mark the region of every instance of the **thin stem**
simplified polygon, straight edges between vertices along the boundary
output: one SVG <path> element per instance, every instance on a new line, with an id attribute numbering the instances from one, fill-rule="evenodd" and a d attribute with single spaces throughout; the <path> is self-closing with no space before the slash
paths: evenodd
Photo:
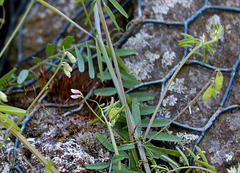
<path id="1" fill-rule="evenodd" d="M 67 16 L 57 9 L 46 2 L 42 0 L 37 0 L 38 2 L 49 8 L 57 13 L 68 21 L 72 24 L 77 28 L 82 31 L 86 34 L 90 36 L 92 39 L 95 39 L 95 37 L 83 28 L 80 26 L 75 22 Z"/>
<path id="2" fill-rule="evenodd" d="M 88 13 L 84 3 L 84 1 L 80 2 L 82 3 L 82 6 L 86 15 L 87 18 L 88 14 Z M 92 25 L 91 20 L 88 21 L 88 22 L 91 29 L 94 35 L 96 35 L 96 34 Z"/>
<path id="3" fill-rule="evenodd" d="M 179 66 L 173 75 L 168 83 L 168 85 L 167 85 L 163 94 L 158 103 L 149 123 L 145 134 L 143 140 L 143 142 L 145 142 L 148 134 L 152 125 L 153 122 L 159 109 L 164 98 L 172 82 L 175 78 L 178 73 L 185 63 L 191 56 L 195 52 L 200 48 L 213 43 L 217 41 L 219 39 L 214 39 L 209 41 L 208 41 L 195 47 L 185 58 Z"/>
<path id="4" fill-rule="evenodd" d="M 196 101 L 196 100 L 207 88 L 212 82 L 212 79 L 214 75 L 216 72 L 215 70 L 214 73 L 213 72 L 212 76 L 208 82 L 205 86 L 195 97 L 180 113 L 174 118 L 165 126 L 157 133 L 147 141 L 143 144 L 145 144 L 149 143 L 153 139 L 164 130 L 174 121 L 181 115 L 182 115 L 189 106 L 195 101 Z"/>
<path id="5" fill-rule="evenodd" d="M 32 0 L 30 4 L 22 18 L 16 28 L 7 42 L 2 50 L 0 54 L 0 59 L 8 47 L 18 31 L 22 24 L 26 18 L 26 16 L 27 16 L 35 1 L 36 0 Z"/>

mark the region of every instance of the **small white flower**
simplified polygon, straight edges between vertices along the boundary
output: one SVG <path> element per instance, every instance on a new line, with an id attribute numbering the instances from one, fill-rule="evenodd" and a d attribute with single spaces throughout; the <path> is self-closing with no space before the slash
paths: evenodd
<path id="1" fill-rule="evenodd" d="M 70 79 L 71 76 L 72 68 L 71 67 L 68 63 L 64 62 L 62 64 L 64 72 Z"/>
<path id="2" fill-rule="evenodd" d="M 7 95 L 1 91 L 0 92 L 0 100 L 4 101 L 2 102 L 7 102 L 8 100 L 7 99 Z"/>
<path id="3" fill-rule="evenodd" d="M 205 42 L 205 35 L 203 33 L 202 38 L 201 36 L 199 40 L 201 45 Z"/>
<path id="4" fill-rule="evenodd" d="M 70 52 L 66 51 L 65 53 L 71 62 L 72 63 L 76 63 L 76 59 Z"/>
<path id="5" fill-rule="evenodd" d="M 76 95 L 71 95 L 71 98 L 76 99 L 84 97 L 83 96 L 82 92 L 76 89 L 71 89 L 71 92 Z"/>
<path id="6" fill-rule="evenodd" d="M 71 92 L 74 94 L 82 94 L 81 91 L 80 91 L 76 89 L 71 89 Z"/>

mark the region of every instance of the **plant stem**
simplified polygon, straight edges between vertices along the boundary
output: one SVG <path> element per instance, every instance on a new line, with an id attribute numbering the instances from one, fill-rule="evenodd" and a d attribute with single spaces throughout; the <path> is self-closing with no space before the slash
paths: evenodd
<path id="1" fill-rule="evenodd" d="M 145 134 L 143 140 L 143 142 L 145 142 L 148 134 L 152 125 L 153 122 L 159 109 L 164 98 L 172 82 L 175 78 L 178 73 L 185 63 L 191 56 L 195 52 L 200 48 L 213 43 L 217 41 L 219 39 L 212 39 L 212 40 L 205 42 L 202 44 L 196 46 L 183 60 L 177 69 L 172 76 L 165 89 L 163 94 L 158 103 L 149 123 Z"/>
<path id="2" fill-rule="evenodd" d="M 125 111 L 126 115 L 127 123 L 130 139 L 133 140 L 133 136 L 131 136 L 131 133 L 134 132 L 134 136 L 135 138 L 139 139 L 139 134 L 135 131 L 134 131 L 135 125 L 134 121 L 127 103 L 126 98 L 123 87 L 120 71 L 118 65 L 113 47 L 108 30 L 101 6 L 100 0 L 97 0 L 98 14 L 99 12 L 100 17 L 107 40 L 112 56 L 118 79 L 116 79 L 116 75 L 114 71 L 111 63 L 106 53 L 103 43 L 101 39 L 102 38 L 98 39 L 100 44 L 101 49 L 104 56 L 110 72 L 115 86 L 118 92 L 118 95 L 120 99 L 122 104 L 126 106 Z M 146 172 L 151 172 L 150 169 L 144 149 L 140 140 L 137 145 L 138 146 L 139 154 L 143 163 Z M 135 148 L 132 152 L 135 161 L 138 163 L 138 158 Z M 99 35 L 101 32 L 99 27 L 98 32 Z"/>
<path id="3" fill-rule="evenodd" d="M 10 44 L 16 34 L 24 21 L 26 19 L 26 15 L 27 16 L 35 1 L 36 0 L 32 0 L 30 4 L 22 18 L 16 28 L 7 42 L 2 50 L 0 54 L 0 59 Z"/>
<path id="4" fill-rule="evenodd" d="M 77 28 L 82 31 L 86 34 L 90 36 L 92 39 L 95 39 L 95 37 L 83 28 L 80 26 L 75 22 L 67 16 L 57 9 L 46 2 L 42 0 L 37 0 L 38 2 L 49 8 L 57 13 L 68 21 L 72 24 Z"/>

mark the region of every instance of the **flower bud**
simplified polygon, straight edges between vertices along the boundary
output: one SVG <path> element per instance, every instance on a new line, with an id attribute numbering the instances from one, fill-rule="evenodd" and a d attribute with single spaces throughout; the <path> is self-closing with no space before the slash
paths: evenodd
<path id="1" fill-rule="evenodd" d="M 71 53 L 67 51 L 66 53 L 65 51 L 65 53 L 70 61 L 72 62 L 70 63 L 76 63 L 76 59 Z"/>
<path id="2" fill-rule="evenodd" d="M 7 102 L 8 100 L 7 99 L 7 95 L 1 91 L 0 92 L 0 100 L 4 101 L 2 102 Z"/>
<path id="3" fill-rule="evenodd" d="M 84 97 L 83 96 L 82 92 L 76 89 L 71 89 L 71 92 L 76 95 L 71 95 L 71 98 L 76 99 Z"/>
<path id="4" fill-rule="evenodd" d="M 70 79 L 71 76 L 72 68 L 71 67 L 68 63 L 64 62 L 62 64 L 64 72 Z"/>

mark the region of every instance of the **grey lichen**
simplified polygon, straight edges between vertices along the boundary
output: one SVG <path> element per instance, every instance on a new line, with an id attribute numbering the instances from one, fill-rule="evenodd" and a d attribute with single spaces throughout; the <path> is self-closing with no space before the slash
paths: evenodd
<path id="1" fill-rule="evenodd" d="M 185 87 L 184 82 L 184 78 L 176 78 L 176 80 L 172 82 L 169 88 L 170 91 L 173 91 L 177 93 L 182 94 L 186 91 L 187 87 Z"/>
<path id="2" fill-rule="evenodd" d="M 175 52 L 166 51 L 166 53 L 165 51 L 162 57 L 162 64 L 163 68 L 165 66 L 171 66 L 173 62 L 176 57 L 176 56 Z"/>
<path id="3" fill-rule="evenodd" d="M 161 20 L 163 20 L 163 13 L 165 16 L 172 7 L 173 9 L 176 4 L 179 4 L 186 8 L 190 8 L 192 4 L 193 0 L 160 0 L 162 1 L 157 1 L 155 2 L 153 7 L 152 8 L 152 9 L 156 16 L 156 19 Z"/>

